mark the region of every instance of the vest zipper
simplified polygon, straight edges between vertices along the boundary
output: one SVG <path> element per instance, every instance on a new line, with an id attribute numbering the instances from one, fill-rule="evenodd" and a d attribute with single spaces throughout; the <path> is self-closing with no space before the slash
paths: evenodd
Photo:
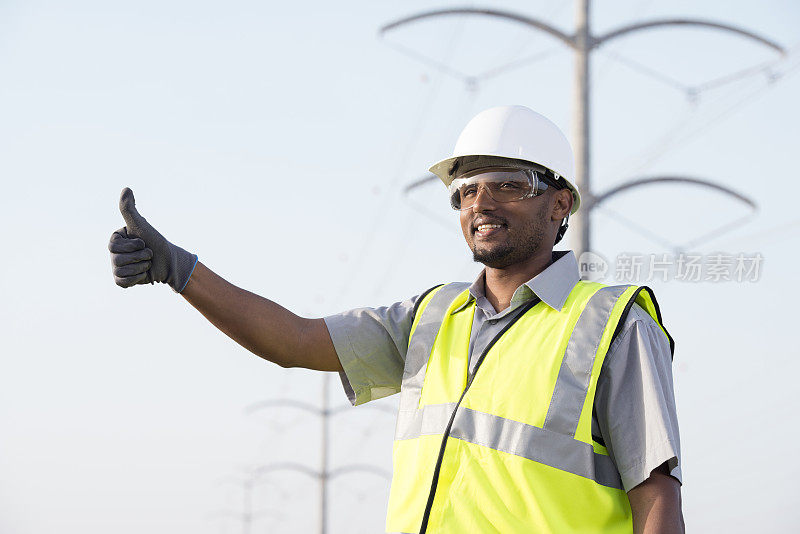
<path id="1" fill-rule="evenodd" d="M 419 534 L 425 534 L 426 532 L 432 505 L 434 500 L 439 476 L 447 441 L 458 409 L 477 373 L 484 359 L 488 352 L 505 332 L 523 315 L 531 308 L 541 300 L 537 297 L 521 307 L 511 320 L 490 342 L 485 348 L 476 363 L 474 372 L 470 375 L 468 368 L 467 370 L 468 378 L 467 383 L 452 413 L 444 432 L 437 460 L 434 471 L 428 498 L 424 512 Z"/>

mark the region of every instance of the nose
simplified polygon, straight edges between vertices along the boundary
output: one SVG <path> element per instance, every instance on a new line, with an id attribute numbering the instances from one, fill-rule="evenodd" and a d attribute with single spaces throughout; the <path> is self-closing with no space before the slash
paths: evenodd
<path id="1" fill-rule="evenodd" d="M 481 184 L 478 188 L 472 208 L 472 212 L 480 212 L 494 209 L 496 203 L 489 193 L 488 187 Z"/>

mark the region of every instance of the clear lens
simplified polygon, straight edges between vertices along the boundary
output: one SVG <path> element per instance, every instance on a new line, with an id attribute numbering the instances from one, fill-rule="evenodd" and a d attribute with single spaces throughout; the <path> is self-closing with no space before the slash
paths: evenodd
<path id="1" fill-rule="evenodd" d="M 512 170 L 508 169 L 494 170 L 483 169 L 463 175 L 453 180 L 449 186 L 451 206 L 458 211 L 471 208 L 474 204 L 482 187 L 495 202 L 512 202 L 533 196 L 546 189 L 546 185 L 539 182 L 534 172 L 523 170 Z"/>

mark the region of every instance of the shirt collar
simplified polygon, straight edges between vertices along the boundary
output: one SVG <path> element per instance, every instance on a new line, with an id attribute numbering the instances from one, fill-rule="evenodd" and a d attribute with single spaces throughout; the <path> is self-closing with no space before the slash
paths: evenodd
<path id="1" fill-rule="evenodd" d="M 538 298 L 557 311 L 561 310 L 569 294 L 580 279 L 577 261 L 572 251 L 554 251 L 552 258 L 552 263 L 540 273 L 525 283 Z M 479 297 L 485 297 L 484 286 L 485 269 L 483 269 L 469 289 L 469 297 L 466 302 L 451 313 L 455 313 L 465 308 Z"/>

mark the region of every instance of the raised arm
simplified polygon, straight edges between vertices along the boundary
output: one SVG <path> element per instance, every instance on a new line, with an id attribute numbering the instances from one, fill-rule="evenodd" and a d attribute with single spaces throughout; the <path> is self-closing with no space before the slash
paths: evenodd
<path id="1" fill-rule="evenodd" d="M 273 302 L 231 284 L 197 261 L 197 256 L 169 242 L 138 213 L 132 191 L 126 188 L 120 197 L 120 207 L 126 226 L 113 233 L 109 245 L 115 282 L 122 287 L 158 282 L 168 284 L 219 329 L 238 343 L 258 356 L 284 367 L 301 367 L 326 371 L 342 371 L 341 366 L 324 320 L 302 318 Z"/>
<path id="2" fill-rule="evenodd" d="M 181 295 L 216 327 L 245 348 L 265 359 L 284 367 L 301 367 L 325 371 L 341 371 L 342 368 L 323 319 L 307 319 L 298 316 L 274 302 L 231 284 L 199 262 Z"/>

